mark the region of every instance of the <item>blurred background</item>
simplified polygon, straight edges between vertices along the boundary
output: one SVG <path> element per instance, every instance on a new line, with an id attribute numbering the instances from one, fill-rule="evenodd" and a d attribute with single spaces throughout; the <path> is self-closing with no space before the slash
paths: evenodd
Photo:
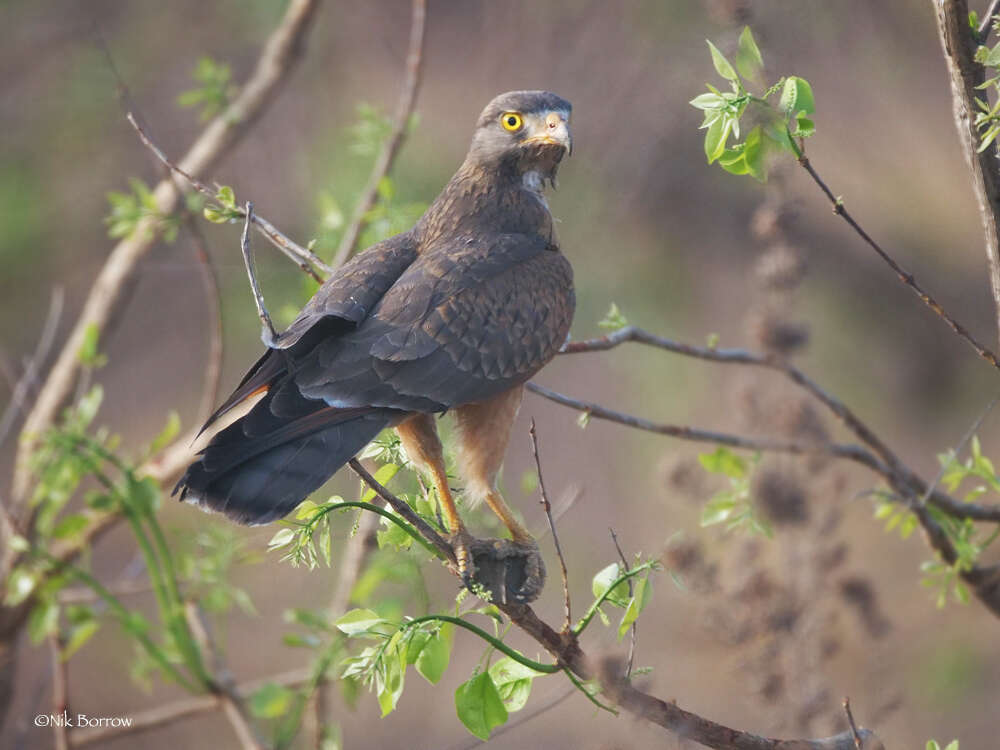
<path id="1" fill-rule="evenodd" d="M 818 133 L 807 145 L 814 165 L 863 225 L 985 342 L 996 341 L 979 220 L 952 118 L 949 88 L 931 2 L 662 0 L 629 3 L 429 0 L 424 75 L 416 106 L 419 120 L 395 165 L 396 203 L 430 202 L 462 160 L 480 108 L 497 93 L 516 88 L 548 88 L 573 102 L 574 150 L 549 201 L 578 284 L 574 338 L 591 337 L 613 301 L 632 323 L 677 340 L 780 351 L 847 403 L 927 479 L 995 393 L 996 374 L 915 299 L 836 217 L 808 177 L 792 163 L 776 167 L 767 186 L 705 165 L 699 114 L 686 103 L 716 80 L 704 39 L 731 50 L 744 22 L 752 24 L 771 79 L 794 73 L 812 82 Z M 919 564 L 932 556 L 917 534 L 904 542 L 872 518 L 873 474 L 838 464 L 764 456 L 754 490 L 777 530 L 773 541 L 698 528 L 701 506 L 721 485 L 697 466 L 699 446 L 596 421 L 579 429 L 575 412 L 527 395 L 503 474 L 508 498 L 536 531 L 545 526 L 532 485 L 528 419 L 536 418 L 547 486 L 554 498 L 581 493 L 558 523 L 577 609 L 589 602 L 591 575 L 617 558 L 609 526 L 628 554 L 662 555 L 685 585 L 662 574 L 639 627 L 636 665 L 654 668 L 640 683 L 651 692 L 721 722 L 768 736 L 822 736 L 846 729 L 839 701 L 849 694 L 858 722 L 876 728 L 889 748 L 922 747 L 927 738 L 960 739 L 963 750 L 995 745 L 1000 664 L 995 619 L 977 603 L 936 608 L 932 592 L 920 586 Z M 6 0 L 0 8 L 0 346 L 7 373 L 35 347 L 54 285 L 65 289 L 64 337 L 114 241 L 107 237 L 108 191 L 127 191 L 130 176 L 154 185 L 162 174 L 121 114 L 113 72 L 94 38 L 102 36 L 154 140 L 177 159 L 201 129 L 197 110 L 177 106 L 202 55 L 230 64 L 234 83 L 244 81 L 285 4 L 266 0 L 52 3 Z M 373 159 L 354 148 L 359 103 L 391 113 L 400 87 L 411 14 L 406 0 L 323 3 L 302 59 L 271 108 L 207 180 L 227 184 L 286 233 L 331 258 L 324 231 L 350 212 Z M 101 341 L 110 363 L 96 374 L 108 394 L 97 421 L 122 435 L 124 446 L 147 444 L 174 408 L 187 428 L 196 421 L 210 322 L 188 233 L 144 259 L 127 307 Z M 751 434 L 843 434 L 774 375 L 744 371 L 635 347 L 557 359 L 536 380 L 556 390 L 660 421 Z M 275 528 L 235 529 L 246 550 L 263 559 L 234 573 L 256 603 L 257 615 L 231 614 L 224 640 L 237 680 L 252 679 L 303 664 L 308 654 L 281 644 L 286 608 L 319 605 L 336 582 L 336 568 L 295 569 L 265 550 Z M 352 710 L 335 693 L 327 717 L 342 727 L 345 747 L 461 747 L 470 738 L 454 715 L 453 694 L 481 654 L 480 644 L 463 633 L 443 683 L 432 687 L 413 675 L 397 711 L 382 720 L 374 697 L 363 693 Z M 123 715 L 179 697 L 180 690 L 157 683 L 145 693 L 128 677 L 132 648 L 110 624 L 70 662 L 70 706 L 89 715 Z M 656 728 L 601 712 L 577 694 L 492 742 L 498 747 L 681 747 Z M 239 227 L 201 223 L 222 287 L 224 334 L 223 389 L 231 388 L 260 350 L 259 329 L 239 254 Z M 0 745 L 47 747 L 52 733 L 24 725 L 48 706 L 48 654 L 24 641 L 12 709 Z M 236 743 L 220 714 L 207 714 L 105 745 L 109 748 L 227 747 Z M 301 273 L 256 237 L 259 277 L 272 310 L 294 309 L 303 302 Z M 118 528 L 94 550 L 92 566 L 113 578 L 136 554 L 130 535 Z M 184 536 L 225 522 L 169 502 L 161 511 L 166 527 Z M 550 622 L 562 616 L 555 556 L 544 539 L 551 579 L 537 610 Z M 456 582 L 435 565 L 426 571 L 433 608 L 451 607 Z M 624 653 L 612 631 L 597 626 L 584 644 L 593 653 Z M 979 431 L 988 456 L 1000 447 L 1000 414 Z M 555 677 L 536 681 L 533 703 L 563 690 Z M 357 483 L 342 471 L 330 489 L 355 493 Z M 513 632 L 511 642 L 533 654 L 536 647 Z M 9 476 L 13 454 L 8 443 L 0 471 Z"/>

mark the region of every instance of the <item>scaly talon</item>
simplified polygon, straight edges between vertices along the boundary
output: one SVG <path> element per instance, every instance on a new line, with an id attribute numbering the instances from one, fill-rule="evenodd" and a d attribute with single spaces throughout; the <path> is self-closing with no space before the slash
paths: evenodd
<path id="1" fill-rule="evenodd" d="M 454 550 L 459 573 L 466 588 L 470 589 L 475 578 L 476 570 L 472 550 L 472 546 L 478 542 L 463 528 L 449 536 L 449 542 Z"/>

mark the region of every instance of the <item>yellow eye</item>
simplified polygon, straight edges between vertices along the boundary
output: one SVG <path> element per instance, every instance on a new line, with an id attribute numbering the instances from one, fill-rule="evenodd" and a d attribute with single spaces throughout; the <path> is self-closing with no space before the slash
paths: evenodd
<path id="1" fill-rule="evenodd" d="M 523 125 L 523 121 L 520 114 L 513 112 L 506 112 L 501 117 L 501 122 L 504 129 L 513 132 L 520 130 Z"/>

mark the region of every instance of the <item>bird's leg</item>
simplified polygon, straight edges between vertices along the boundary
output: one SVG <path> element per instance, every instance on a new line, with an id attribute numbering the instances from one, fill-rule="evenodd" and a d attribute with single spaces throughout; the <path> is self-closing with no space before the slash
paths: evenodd
<path id="1" fill-rule="evenodd" d="M 458 511 L 448 483 L 442 447 L 432 415 L 417 413 L 395 426 L 400 437 L 407 456 L 430 476 L 438 496 L 460 573 L 467 586 L 471 583 L 474 573 L 470 550 L 473 539 L 467 531 Z"/>
<path id="2" fill-rule="evenodd" d="M 483 498 L 510 532 L 512 539 L 489 540 L 476 544 L 472 553 L 473 561 L 480 574 L 480 580 L 497 597 L 505 601 L 530 602 L 540 595 L 545 579 L 545 568 L 536 542 L 514 515 L 497 489 L 495 481 L 505 454 L 512 426 L 524 391 L 517 386 L 486 401 L 459 407 L 454 411 L 459 441 L 459 468 L 465 480 L 466 493 L 475 498 Z"/>

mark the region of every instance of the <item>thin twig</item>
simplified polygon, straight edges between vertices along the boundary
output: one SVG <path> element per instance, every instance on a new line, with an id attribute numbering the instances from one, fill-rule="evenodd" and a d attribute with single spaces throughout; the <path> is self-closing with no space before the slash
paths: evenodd
<path id="1" fill-rule="evenodd" d="M 65 295 L 62 287 L 57 286 L 53 290 L 47 315 L 34 352 L 27 362 L 22 376 L 14 387 L 10 401 L 0 420 L 0 447 L 4 443 L 18 417 L 24 411 L 24 404 L 28 393 L 36 379 L 51 351 L 64 307 Z M 33 511 L 27 509 L 18 519 L 15 507 L 0 498 L 0 546 L 3 550 L 0 568 L 0 579 L 4 578 L 12 566 L 17 554 L 13 548 L 12 541 L 22 529 L 29 525 Z"/>
<path id="2" fill-rule="evenodd" d="M 10 400 L 0 419 L 0 446 L 4 443 L 17 419 L 23 413 L 28 394 L 43 367 L 52 347 L 64 307 L 65 297 L 64 290 L 60 285 L 53 289 L 48 312 L 33 354 L 28 360 L 22 375 L 14 386 Z"/>
<path id="3" fill-rule="evenodd" d="M 328 273 L 334 270 L 308 249 L 301 246 L 275 227 L 271 222 L 255 214 L 250 220 L 260 233 L 266 237 L 275 247 L 318 282 L 322 280 L 310 263 Z M 216 199 L 216 191 L 171 161 L 154 142 L 131 111 L 126 113 L 126 118 L 136 131 L 143 143 L 167 169 L 182 177 L 196 190 L 211 199 Z M 243 208 L 237 208 L 238 214 L 246 219 L 247 215 Z"/>
<path id="4" fill-rule="evenodd" d="M 277 335 L 270 317 L 265 306 L 261 290 L 255 273 L 253 261 L 249 230 L 252 223 L 254 214 L 252 202 L 247 201 L 245 205 L 245 218 L 244 227 L 241 238 L 241 250 L 249 280 L 252 290 L 259 318 L 262 324 L 261 339 L 266 346 L 273 349 L 277 347 Z"/>
<path id="5" fill-rule="evenodd" d="M 75 379 L 80 367 L 78 353 L 91 327 L 101 331 L 119 308 L 138 265 L 154 245 L 158 236 L 157 216 L 148 216 L 140 220 L 134 232 L 115 246 L 97 277 L 74 327 L 49 374 L 25 422 L 16 462 L 12 496 L 15 503 L 24 503 L 30 479 L 27 457 L 32 453 L 39 435 L 52 423 L 65 400 L 72 394 Z M 292 0 L 280 22 L 267 40 L 253 73 L 236 97 L 222 113 L 207 125 L 177 167 L 195 176 L 211 169 L 242 137 L 271 101 L 299 56 L 305 36 L 320 0 Z M 162 216 L 172 214 L 180 202 L 180 192 L 172 180 L 163 180 L 153 190 L 158 215 Z"/>
<path id="6" fill-rule="evenodd" d="M 457 571 L 457 564 L 454 552 L 450 544 L 433 529 L 423 518 L 418 515 L 404 502 L 391 493 L 372 476 L 355 457 L 348 462 L 352 470 L 380 497 L 384 500 L 440 552 L 445 560 Z"/>
<path id="7" fill-rule="evenodd" d="M 538 442 L 535 422 L 532 417 L 530 424 L 529 433 L 531 439 L 532 451 L 538 477 L 541 504 L 548 522 L 549 527 L 560 564 L 564 598 L 564 611 L 565 619 L 561 632 L 568 633 L 572 625 L 570 594 L 569 589 L 567 568 L 557 533 L 551 507 L 545 487 L 538 447 Z"/>
<path id="8" fill-rule="evenodd" d="M 853 738 L 856 750 L 862 750 L 863 742 L 851 710 L 849 697 L 845 697 L 843 701 L 843 707 L 847 717 L 849 725 Z"/>
<path id="9" fill-rule="evenodd" d="M 202 383 L 202 394 L 198 414 L 198 422 L 203 423 L 208 419 L 218 401 L 223 353 L 223 322 L 218 277 L 207 248 L 204 236 L 193 216 L 189 214 L 186 218 L 185 224 L 192 236 L 194 253 L 200 270 L 200 277 L 207 304 L 210 332 L 209 349 L 207 354 Z"/>
<path id="10" fill-rule="evenodd" d="M 409 48 L 406 60 L 406 74 L 397 104 L 391 133 L 386 140 L 355 208 L 351 221 L 346 228 L 331 265 L 335 269 L 344 264 L 355 251 L 366 217 L 376 201 L 380 184 L 388 173 L 405 139 L 421 78 L 425 32 L 426 0 L 413 0 L 411 26 L 409 38 Z"/>
<path id="11" fill-rule="evenodd" d="M 799 163 L 807 172 L 831 202 L 834 213 L 841 217 L 879 256 L 896 274 L 899 280 L 913 292 L 925 305 L 948 325 L 962 339 L 974 349 L 979 356 L 1000 371 L 1000 358 L 991 350 L 983 345 L 970 333 L 966 327 L 945 311 L 941 304 L 920 286 L 913 275 L 901 267 L 857 222 L 847 210 L 842 200 L 836 197 L 821 178 L 807 157 L 803 154 L 798 159 Z"/>
<path id="12" fill-rule="evenodd" d="M 634 658 L 637 642 L 637 621 L 634 620 L 630 628 L 631 637 L 625 672 L 624 673 L 624 679 L 628 680 L 631 675 L 634 663 Z M 623 566 L 622 570 L 626 572 L 629 568 L 629 564 L 620 544 L 616 533 L 613 527 L 609 527 L 609 531 L 613 542 L 620 559 Z M 627 580 L 628 593 L 630 598 L 634 595 L 634 589 L 633 578 Z"/>
<path id="13" fill-rule="evenodd" d="M 63 644 L 58 634 L 51 634 L 48 639 L 51 660 L 52 665 L 53 715 L 59 717 L 68 716 L 68 662 L 63 658 L 62 653 Z M 69 750 L 71 744 L 68 734 L 67 723 L 60 721 L 53 721 L 52 725 L 56 750 Z"/>
<path id="14" fill-rule="evenodd" d="M 614 422 L 638 429 L 690 441 L 719 444 L 745 450 L 789 453 L 797 455 L 825 454 L 856 461 L 867 466 L 880 465 L 880 461 L 862 446 L 850 444 L 816 444 L 768 438 L 754 438 L 706 430 L 693 427 L 654 422 L 644 418 L 613 410 L 596 403 L 580 400 L 557 392 L 530 381 L 526 386 L 529 391 L 560 404 L 584 413 L 590 417 Z"/>
<path id="15" fill-rule="evenodd" d="M 1000 0 L 991 0 L 990 5 L 983 15 L 977 31 L 980 42 L 985 42 L 994 17 L 1000 8 Z"/>

